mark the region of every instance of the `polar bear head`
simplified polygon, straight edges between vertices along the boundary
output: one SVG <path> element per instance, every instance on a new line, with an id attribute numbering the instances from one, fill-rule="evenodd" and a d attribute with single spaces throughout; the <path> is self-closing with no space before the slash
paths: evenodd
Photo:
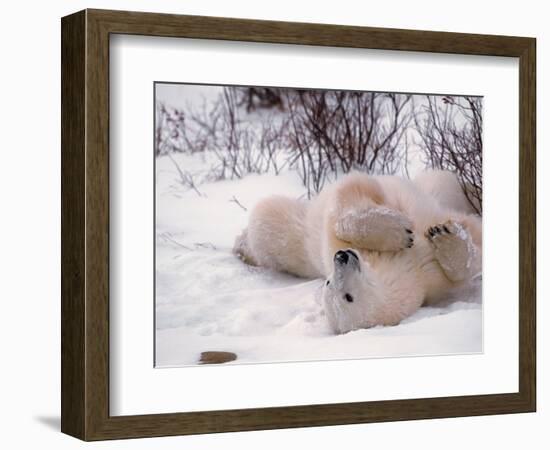
<path id="1" fill-rule="evenodd" d="M 334 269 L 332 275 L 326 280 L 322 289 L 321 298 L 330 327 L 335 333 L 340 334 L 358 329 L 371 327 L 377 324 L 373 319 L 375 315 L 375 308 L 381 303 L 379 298 L 380 294 L 370 268 L 357 251 L 348 249 L 336 252 L 333 259 Z"/>

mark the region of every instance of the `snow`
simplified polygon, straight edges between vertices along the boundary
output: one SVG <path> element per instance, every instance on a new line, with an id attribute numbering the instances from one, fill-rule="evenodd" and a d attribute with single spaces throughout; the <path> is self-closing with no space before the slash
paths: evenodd
<path id="1" fill-rule="evenodd" d="M 482 351 L 482 326 L 481 281 L 474 284 L 468 291 L 456 293 L 452 301 L 437 307 L 424 307 L 397 326 L 354 331 L 343 335 L 332 335 L 316 294 L 323 280 L 306 280 L 245 264 L 231 252 L 235 238 L 246 226 L 248 214 L 257 200 L 274 193 L 299 197 L 306 193 L 297 174 L 289 169 L 279 174 L 249 175 L 241 179 L 213 181 L 206 176 L 213 157 L 208 152 L 194 155 L 180 154 L 159 157 L 156 161 L 156 360 L 155 367 L 173 367 L 197 364 L 202 351 L 229 351 L 237 354 L 237 360 L 228 364 L 271 362 L 475 353 Z M 190 174 L 195 182 L 195 190 L 182 184 L 176 164 L 182 172 Z"/>

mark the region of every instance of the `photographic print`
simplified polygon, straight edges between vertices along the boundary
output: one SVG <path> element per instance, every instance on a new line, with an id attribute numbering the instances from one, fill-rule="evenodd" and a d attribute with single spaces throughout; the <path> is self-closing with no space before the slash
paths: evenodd
<path id="1" fill-rule="evenodd" d="M 154 83 L 155 239 L 155 367 L 281 362 L 482 353 L 482 213 L 483 97 L 463 95 L 383 92 L 252 86 L 233 86 L 160 82 Z"/>

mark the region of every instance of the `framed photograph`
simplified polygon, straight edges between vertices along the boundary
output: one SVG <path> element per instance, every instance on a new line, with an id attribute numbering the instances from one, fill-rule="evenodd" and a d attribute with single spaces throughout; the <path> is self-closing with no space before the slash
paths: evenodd
<path id="1" fill-rule="evenodd" d="M 536 411 L 535 122 L 535 38 L 529 38 L 96 10 L 87 10 L 62 18 L 62 431 L 85 440 L 114 439 L 511 413 Z"/>

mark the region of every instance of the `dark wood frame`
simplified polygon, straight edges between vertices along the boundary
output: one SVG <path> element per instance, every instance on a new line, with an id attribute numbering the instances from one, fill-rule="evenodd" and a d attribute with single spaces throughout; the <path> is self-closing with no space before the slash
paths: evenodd
<path id="1" fill-rule="evenodd" d="M 535 248 L 536 240 L 536 142 L 535 106 L 536 40 L 531 38 L 296 23 L 99 10 L 87 10 L 62 18 L 62 367 L 62 431 L 85 440 L 92 440 L 205 433 L 465 416 L 535 411 L 536 405 L 536 274 Z M 520 248 L 519 269 L 519 392 L 502 394 L 280 407 L 255 409 L 128 416 L 109 416 L 109 74 L 109 34 L 127 34 L 360 48 L 515 57 L 519 58 L 520 118 L 519 150 L 520 168 L 519 236 Z"/>

